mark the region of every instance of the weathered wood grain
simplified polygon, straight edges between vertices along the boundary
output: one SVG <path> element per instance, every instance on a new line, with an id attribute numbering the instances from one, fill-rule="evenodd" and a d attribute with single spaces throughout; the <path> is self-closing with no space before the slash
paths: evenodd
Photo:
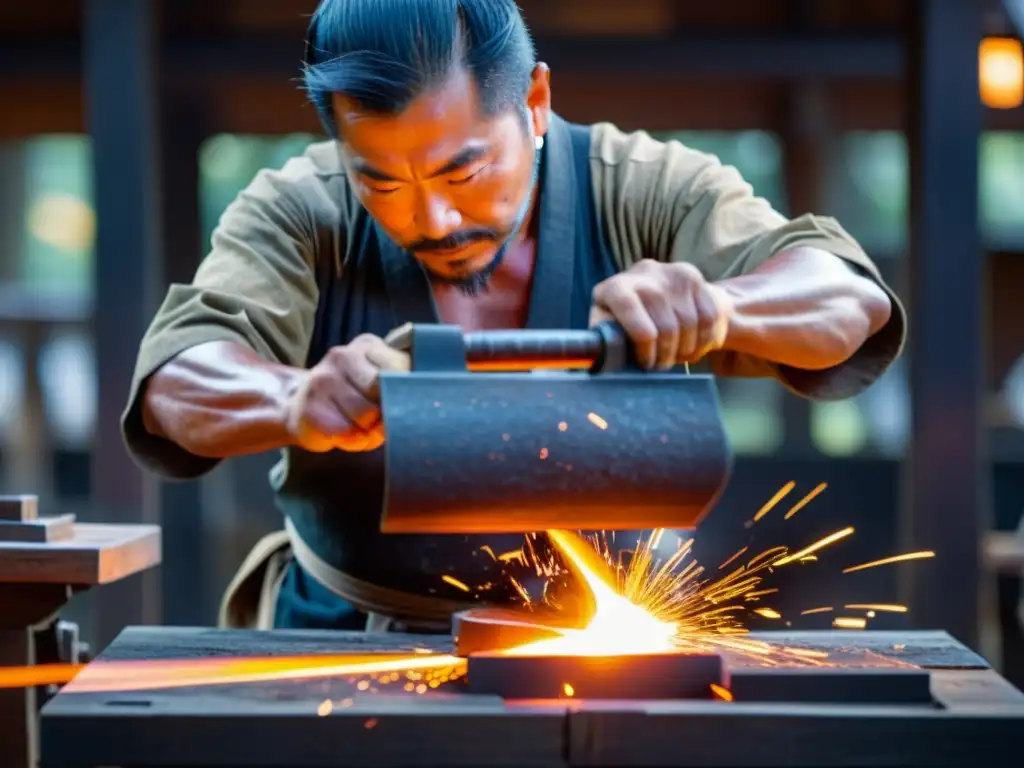
<path id="1" fill-rule="evenodd" d="M 183 627 L 156 627 L 134 626 L 125 628 L 98 658 L 109 660 L 155 659 L 174 659 L 237 656 L 271 656 L 351 653 L 412 653 L 419 649 L 427 649 L 439 653 L 449 653 L 453 650 L 450 636 L 395 633 L 382 634 L 325 630 L 284 630 L 262 631 Z"/>
<path id="2" fill-rule="evenodd" d="M 853 665 L 862 662 L 867 666 L 875 666 L 885 659 L 929 669 L 986 669 L 990 667 L 988 662 L 943 631 L 915 631 L 833 630 L 827 631 L 755 632 L 745 636 L 750 639 L 761 640 L 779 646 L 826 651 L 834 660 Z M 755 658 L 727 654 L 732 666 L 758 664 Z"/>
<path id="3" fill-rule="evenodd" d="M 71 538 L 51 543 L 0 542 L 0 582 L 56 583 L 82 585 L 98 585 L 116 581 L 159 564 L 161 557 L 161 534 L 159 526 L 138 525 L 76 524 Z"/>
<path id="4" fill-rule="evenodd" d="M 391 633 L 381 635 L 356 632 L 293 630 L 277 630 L 270 632 L 183 627 L 128 627 L 104 653 L 103 658 L 118 659 L 147 658 L 179 658 L 242 655 L 299 655 L 353 651 L 412 652 L 417 648 L 425 648 L 441 653 L 452 653 L 453 647 L 450 636 Z M 989 663 L 942 631 L 893 632 L 887 631 L 835 631 L 770 632 L 750 633 L 746 638 L 763 641 L 776 646 L 825 651 L 850 664 L 859 659 L 869 665 L 888 659 L 925 668 L 988 669 Z M 730 667 L 759 666 L 757 657 L 725 652 Z"/>

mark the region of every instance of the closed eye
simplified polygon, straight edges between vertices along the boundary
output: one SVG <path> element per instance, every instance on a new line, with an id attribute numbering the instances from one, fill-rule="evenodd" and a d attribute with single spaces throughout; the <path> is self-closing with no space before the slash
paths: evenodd
<path id="1" fill-rule="evenodd" d="M 489 166 L 485 165 L 479 168 L 468 175 L 457 179 L 450 179 L 449 183 L 453 185 L 462 185 L 467 183 L 473 179 Z"/>
<path id="2" fill-rule="evenodd" d="M 369 185 L 364 185 L 368 190 L 374 194 L 385 195 L 391 194 L 398 191 L 399 187 L 386 188 L 382 188 L 376 187 Z"/>

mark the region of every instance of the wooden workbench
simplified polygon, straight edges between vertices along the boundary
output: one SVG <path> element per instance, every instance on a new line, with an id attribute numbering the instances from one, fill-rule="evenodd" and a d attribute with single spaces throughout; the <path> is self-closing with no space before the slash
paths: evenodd
<path id="1" fill-rule="evenodd" d="M 56 641 L 42 642 L 42 638 L 55 631 L 56 615 L 72 595 L 95 586 L 111 583 L 158 565 L 161 558 L 160 527 L 150 525 L 76 524 L 62 540 L 42 543 L 0 541 L 0 666 L 17 666 L 55 662 Z M 35 768 L 38 756 L 38 711 L 36 689 L 0 689 L 0 764 L 5 768 Z"/>
<path id="2" fill-rule="evenodd" d="M 779 645 L 827 650 L 838 659 L 871 663 L 894 659 L 931 670 L 932 702 L 920 705 L 793 704 L 713 701 L 506 702 L 497 697 L 460 694 L 456 685 L 419 695 L 405 693 L 399 684 L 361 692 L 348 680 L 328 679 L 127 693 L 60 693 L 43 709 L 43 768 L 92 768 L 114 764 L 123 768 L 248 766 L 254 768 L 465 766 L 904 766 L 1019 766 L 1024 719 L 1024 695 L 990 669 L 985 661 L 942 632 L 789 632 L 752 635 Z M 448 639 L 338 632 L 249 632 L 180 628 L 128 628 L 104 653 L 102 659 L 119 660 L 338 653 L 405 652 L 427 647 L 443 653 L 451 647 Z M 726 659 L 733 679 L 761 672 L 742 658 Z M 335 702 L 328 716 L 316 716 L 327 700 Z"/>

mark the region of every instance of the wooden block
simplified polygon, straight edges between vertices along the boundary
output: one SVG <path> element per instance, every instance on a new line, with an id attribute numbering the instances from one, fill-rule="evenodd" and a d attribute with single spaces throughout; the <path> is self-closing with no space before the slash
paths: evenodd
<path id="1" fill-rule="evenodd" d="M 148 569 L 159 564 L 161 559 L 161 532 L 158 525 L 75 524 L 71 538 L 49 543 L 0 542 L 0 582 L 26 582 L 89 585 L 106 584 Z"/>
<path id="2" fill-rule="evenodd" d="M 0 542 L 48 543 L 70 539 L 73 535 L 75 517 L 74 513 L 50 517 L 42 517 L 32 521 L 18 522 L 0 520 Z"/>
<path id="3" fill-rule="evenodd" d="M 38 516 L 38 497 L 34 495 L 5 495 L 0 497 L 0 521 L 24 522 L 36 520 Z"/>

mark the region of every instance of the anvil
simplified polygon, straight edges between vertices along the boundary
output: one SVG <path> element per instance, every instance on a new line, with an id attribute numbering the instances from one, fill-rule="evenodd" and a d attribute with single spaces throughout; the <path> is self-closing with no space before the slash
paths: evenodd
<path id="1" fill-rule="evenodd" d="M 517 700 L 469 691 L 464 677 L 419 694 L 400 681 L 369 685 L 341 675 L 256 683 L 123 692 L 77 693 L 71 683 L 42 710 L 43 768 L 158 767 L 341 768 L 372 765 L 378 768 L 421 768 L 425 766 L 590 768 L 625 765 L 776 768 L 795 766 L 906 766 L 1016 768 L 1020 765 L 1020 735 L 1024 729 L 1024 696 L 976 655 L 943 632 L 759 632 L 748 637 L 778 646 L 828 652 L 827 666 L 765 667 L 756 660 L 724 651 L 723 660 L 734 702 L 706 698 L 592 700 L 566 694 L 546 701 Z M 103 654 L 101 661 L 334 654 L 403 653 L 421 659 L 423 652 L 452 653 L 451 639 L 395 634 L 283 630 L 271 633 L 172 627 L 140 627 L 127 629 Z"/>

